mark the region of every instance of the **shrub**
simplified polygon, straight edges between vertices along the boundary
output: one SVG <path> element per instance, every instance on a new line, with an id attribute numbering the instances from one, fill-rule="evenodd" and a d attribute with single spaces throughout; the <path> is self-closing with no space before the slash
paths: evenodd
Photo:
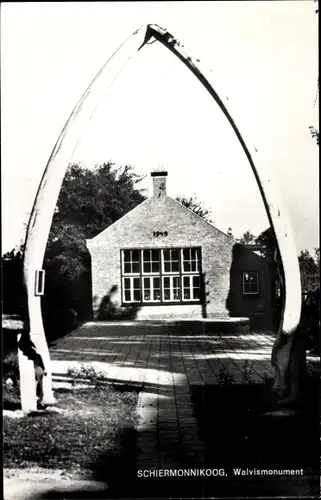
<path id="1" fill-rule="evenodd" d="M 3 382 L 7 385 L 11 385 L 14 387 L 19 387 L 20 381 L 19 371 L 18 356 L 17 352 L 11 352 L 6 355 L 3 361 Z"/>
<path id="2" fill-rule="evenodd" d="M 252 376 L 254 371 L 253 366 L 253 362 L 251 363 L 250 364 L 248 360 L 245 360 L 242 370 L 242 383 L 246 384 L 250 384 L 253 383 L 253 379 Z"/>
<path id="3" fill-rule="evenodd" d="M 220 386 L 227 385 L 229 385 L 235 383 L 235 379 L 233 374 L 228 373 L 224 365 L 223 367 L 219 369 L 218 376 L 217 375 L 218 381 Z"/>
<path id="4" fill-rule="evenodd" d="M 80 368 L 68 368 L 67 375 L 71 380 L 72 385 L 74 386 L 78 383 L 88 382 L 89 384 L 94 386 L 95 389 L 101 387 L 106 379 L 106 376 L 104 372 L 97 370 L 91 365 L 81 365 Z"/>

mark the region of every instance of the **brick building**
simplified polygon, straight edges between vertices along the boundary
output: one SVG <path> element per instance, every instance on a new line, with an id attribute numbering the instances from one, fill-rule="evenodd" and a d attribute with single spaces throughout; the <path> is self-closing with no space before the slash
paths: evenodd
<path id="1" fill-rule="evenodd" d="M 275 292 L 274 267 L 263 248 L 240 245 L 230 236 L 224 233 L 166 194 L 167 172 L 152 172 L 153 195 L 95 237 L 86 241 L 92 264 L 92 289 L 94 318 L 99 319 L 129 318 L 134 319 L 171 319 L 196 318 L 259 317 L 267 321 L 273 314 Z"/>

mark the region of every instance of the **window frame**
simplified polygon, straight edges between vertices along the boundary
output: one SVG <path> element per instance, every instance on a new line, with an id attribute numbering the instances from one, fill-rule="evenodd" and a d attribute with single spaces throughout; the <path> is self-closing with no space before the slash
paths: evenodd
<path id="1" fill-rule="evenodd" d="M 132 249 L 124 249 L 124 251 L 130 251 L 130 252 L 134 251 L 138 251 L 139 255 L 139 261 L 138 259 L 139 267 L 139 271 L 136 273 L 132 272 L 128 273 L 125 273 L 125 263 L 131 263 L 131 268 L 133 263 L 137 263 L 137 261 L 129 260 L 131 261 L 125 262 L 125 261 L 122 257 L 122 252 L 121 255 L 121 265 L 122 277 L 124 276 L 128 277 L 133 276 L 140 276 L 141 272 L 142 261 L 141 260 L 141 255 L 142 255 L 139 249 L 135 249 L 130 248 Z"/>
<path id="2" fill-rule="evenodd" d="M 242 274 L 242 292 L 243 296 L 259 296 L 260 294 L 260 275 L 259 271 L 243 271 Z M 246 286 L 245 280 L 245 276 L 246 274 L 251 275 L 255 274 L 256 276 L 256 289 L 258 289 L 254 292 L 250 291 L 251 292 L 245 291 L 245 284 Z"/>
<path id="3" fill-rule="evenodd" d="M 144 304 L 149 304 L 147 305 L 154 304 L 161 304 L 162 302 L 162 288 L 161 277 L 162 276 L 158 275 L 143 274 L 141 279 L 142 291 L 141 302 Z M 145 287 L 144 280 L 147 279 L 149 280 L 151 287 L 146 289 L 149 289 L 152 297 L 155 289 L 154 286 L 154 278 L 159 279 L 160 283 L 159 289 L 160 291 L 160 298 L 159 300 L 155 299 L 147 300 L 144 297 Z"/>
<path id="4" fill-rule="evenodd" d="M 155 306 L 178 305 L 202 305 L 205 295 L 203 290 L 202 269 L 202 250 L 200 246 L 181 246 L 179 247 L 143 247 L 145 248 L 125 247 L 120 249 L 120 268 L 121 274 L 120 278 L 121 288 L 121 304 L 127 307 L 140 305 L 143 306 Z M 129 302 L 125 301 L 124 277 L 136 278 L 140 278 L 141 301 Z M 183 299 L 183 280 L 184 276 L 199 276 L 199 299 Z M 171 299 L 164 301 L 164 292 L 163 277 L 179 277 L 180 281 L 180 296 L 179 300 L 172 300 L 173 295 L 171 290 Z M 144 278 L 160 278 L 160 300 L 152 300 L 150 301 L 144 300 Z M 143 272 L 143 252 L 147 250 L 159 251 L 159 259 L 160 267 L 159 272 Z M 125 251 L 131 251 L 129 250 L 139 251 L 139 273 L 124 273 L 124 260 L 123 256 Z M 183 271 L 183 249 L 196 249 L 198 257 L 199 267 L 199 271 Z M 164 267 L 163 250 L 177 250 L 179 258 L 179 271 L 164 272 Z M 172 285 L 173 279 L 170 280 Z"/>
<path id="5" fill-rule="evenodd" d="M 194 274 L 182 274 L 182 280 L 181 289 L 182 301 L 186 303 L 196 302 L 197 301 L 201 301 L 201 278 L 199 273 L 194 272 Z M 189 299 L 184 298 L 184 289 L 187 287 L 184 287 L 184 278 L 188 278 L 189 280 L 189 285 L 188 289 L 190 290 L 192 296 L 193 294 L 193 290 L 198 288 L 199 292 L 200 299 L 196 299 L 193 297 Z M 194 277 L 198 277 L 199 279 L 199 285 L 198 287 L 194 287 Z"/>
<path id="6" fill-rule="evenodd" d="M 129 289 L 130 290 L 131 300 L 126 302 L 125 297 L 125 291 L 127 290 L 125 287 L 125 279 L 129 279 L 131 284 L 133 283 L 134 279 L 138 279 L 141 280 L 139 276 L 130 275 L 130 276 L 126 275 L 122 275 L 122 301 L 125 305 L 129 305 L 131 304 L 136 305 L 142 302 L 142 284 L 140 280 L 140 288 L 135 288 L 131 285 Z M 139 289 L 140 291 L 140 299 L 138 300 L 133 300 L 134 294 L 134 290 L 138 290 Z"/>
<path id="7" fill-rule="evenodd" d="M 182 296 L 181 285 L 181 275 L 171 273 L 171 274 L 162 275 L 162 304 L 175 303 L 181 303 Z M 164 289 L 165 291 L 164 280 L 168 279 L 170 283 L 169 289 L 170 291 L 170 299 L 166 300 L 164 296 Z M 174 293 L 174 289 L 176 289 L 178 288 L 179 292 L 179 298 L 177 299 L 173 299 Z M 179 278 L 179 287 L 173 287 L 173 282 L 175 278 Z M 168 289 L 168 287 L 165 288 Z"/>

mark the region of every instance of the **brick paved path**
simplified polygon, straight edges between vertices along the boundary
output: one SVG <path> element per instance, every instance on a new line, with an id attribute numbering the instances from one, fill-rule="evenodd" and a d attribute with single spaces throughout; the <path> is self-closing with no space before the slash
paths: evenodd
<path id="1" fill-rule="evenodd" d="M 190 396 L 190 387 L 194 385 L 217 384 L 228 374 L 232 383 L 245 383 L 244 377 L 249 370 L 252 382 L 261 382 L 263 377 L 272 375 L 270 359 L 273 336 L 266 334 L 193 334 L 193 330 L 187 326 L 179 329 L 166 326 L 154 328 L 153 324 L 109 323 L 87 323 L 76 331 L 57 341 L 51 348 L 51 355 L 53 363 L 53 378 L 55 386 L 67 384 L 65 376 L 69 367 L 78 367 L 82 364 L 91 364 L 98 370 L 102 371 L 111 383 L 132 384 L 141 388 L 138 405 L 139 421 L 138 430 L 137 465 L 138 469 L 153 468 L 172 468 L 202 466 L 204 455 L 203 443 L 198 439 L 198 430 Z"/>

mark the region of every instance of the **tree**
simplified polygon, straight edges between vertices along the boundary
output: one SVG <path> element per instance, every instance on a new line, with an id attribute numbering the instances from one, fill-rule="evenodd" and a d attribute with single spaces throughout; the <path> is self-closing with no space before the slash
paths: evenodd
<path id="1" fill-rule="evenodd" d="M 187 208 L 193 211 L 194 213 L 202 218 L 208 222 L 212 223 L 212 221 L 210 217 L 211 211 L 205 207 L 203 203 L 199 201 L 195 195 L 188 198 L 187 198 L 183 196 L 177 196 L 176 199 L 179 202 Z"/>
<path id="2" fill-rule="evenodd" d="M 2 256 L 3 288 L 5 292 L 3 298 L 3 314 L 13 314 L 20 315 L 23 313 L 24 301 L 24 296 L 22 274 L 22 266 L 23 246 L 21 246 L 13 249 Z"/>
<path id="3" fill-rule="evenodd" d="M 46 291 L 42 301 L 45 329 L 50 338 L 54 338 L 58 333 L 62 334 L 73 328 L 75 321 L 83 321 L 90 317 L 91 311 L 90 276 L 90 259 L 85 240 L 93 237 L 123 216 L 145 199 L 143 192 L 135 186 L 144 178 L 136 174 L 131 166 L 116 168 L 112 162 L 108 162 L 90 169 L 74 164 L 70 165 L 63 182 L 52 223 L 44 260 L 44 268 L 46 272 Z"/>
<path id="4" fill-rule="evenodd" d="M 240 239 L 239 242 L 240 243 L 246 245 L 252 244 L 256 243 L 256 237 L 248 230 L 247 230 Z"/>
<path id="5" fill-rule="evenodd" d="M 314 257 L 316 264 L 318 268 L 318 272 L 320 272 L 320 248 L 316 248 L 318 247 L 314 248 L 315 257 Z"/>
<path id="6" fill-rule="evenodd" d="M 319 249 L 316 249 L 315 254 L 316 252 L 316 259 L 310 254 L 308 250 L 304 249 L 306 250 L 302 250 L 298 258 L 299 262 L 301 278 L 302 289 L 306 291 L 310 290 L 310 289 L 315 287 L 318 283 L 319 279 L 319 266 L 317 261 L 319 253 Z"/>

